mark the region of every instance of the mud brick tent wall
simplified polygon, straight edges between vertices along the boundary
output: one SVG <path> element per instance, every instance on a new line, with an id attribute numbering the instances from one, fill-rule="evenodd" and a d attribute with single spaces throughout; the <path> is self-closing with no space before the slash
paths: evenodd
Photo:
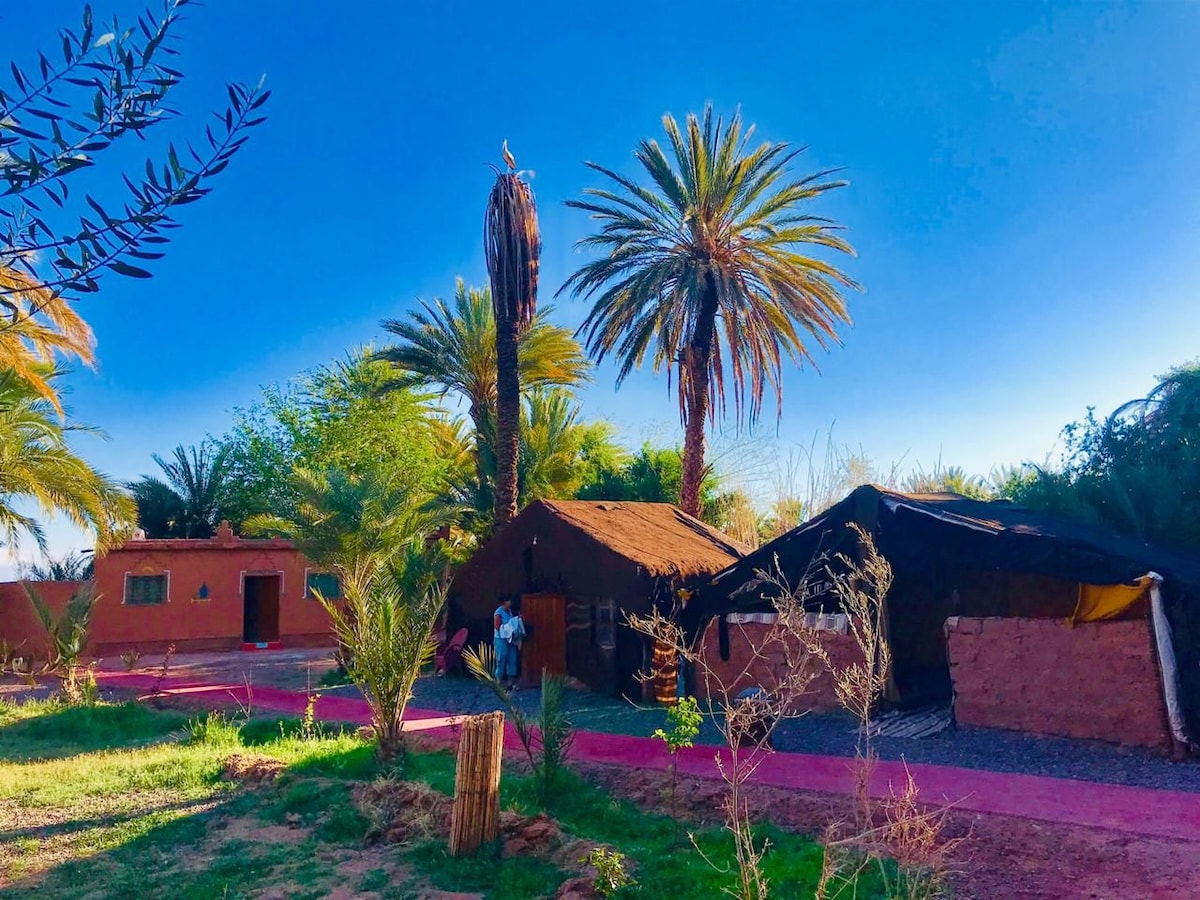
<path id="1" fill-rule="evenodd" d="M 700 587 L 696 599 L 683 610 L 681 622 L 694 634 L 712 623 L 722 657 L 730 657 L 728 613 L 770 612 L 772 587 L 759 579 L 760 570 L 781 574 L 790 585 L 808 584 L 806 608 L 837 612 L 822 582 L 827 565 L 841 553 L 852 558 L 860 551 L 852 523 L 866 529 L 894 569 L 894 583 L 884 609 L 895 664 L 887 700 L 898 706 L 954 701 L 960 722 L 1140 744 L 1162 744 L 1174 739 L 1193 744 L 1200 733 L 1200 562 L 1165 549 L 1001 501 L 977 501 L 951 494 L 902 494 L 867 484 L 821 515 L 753 552 Z M 1070 624 L 1084 597 L 1137 581 L 1151 571 L 1163 578 L 1153 589 L 1131 591 L 1133 600 L 1105 621 Z M 1105 703 L 1142 710 L 1136 720 L 1104 713 Z M 1000 620 L 1019 620 L 1021 624 L 995 625 Z"/>
<path id="2" fill-rule="evenodd" d="M 327 596 L 340 594 L 339 584 L 333 575 L 315 568 L 287 540 L 240 540 L 226 525 L 211 539 L 133 540 L 95 560 L 94 584 L 98 597 L 92 616 L 87 652 L 93 656 L 115 655 L 135 647 L 144 652 L 160 652 L 173 642 L 179 651 L 220 650 L 257 646 L 333 646 L 329 617 L 311 592 L 314 587 Z M 20 583 L 0 583 L 0 637 L 13 646 L 25 642 L 30 647 L 44 646 L 45 636 Z M 64 582 L 43 582 L 32 585 L 53 608 L 60 609 L 78 585 Z"/>
<path id="3" fill-rule="evenodd" d="M 714 620 L 705 628 L 700 649 L 705 665 L 698 668 L 710 670 L 713 677 L 707 679 L 702 671 L 695 677 L 695 692 L 698 697 L 720 703 L 750 688 L 770 688 L 781 683 L 786 675 L 789 659 L 801 658 L 800 648 L 794 640 L 788 639 L 789 649 L 785 649 L 769 638 L 775 619 L 774 613 L 729 613 L 721 629 Z M 808 624 L 817 630 L 822 648 L 828 656 L 828 666 L 813 663 L 813 679 L 790 712 L 825 711 L 840 708 L 841 704 L 837 696 L 834 673 L 862 659 L 862 653 L 854 637 L 847 632 L 845 616 L 813 614 Z M 726 639 L 723 643 L 719 634 L 727 629 Z"/>
<path id="4" fill-rule="evenodd" d="M 636 696 L 643 694 L 637 673 L 648 670 L 652 649 L 623 622 L 625 613 L 648 613 L 656 602 L 669 609 L 676 590 L 711 576 L 744 555 L 745 549 L 720 532 L 668 504 L 592 501 L 538 501 L 530 505 L 488 541 L 456 572 L 448 594 L 450 628 L 468 627 L 472 644 L 492 641 L 492 615 L 502 596 L 520 597 L 522 615 L 533 631 L 523 650 L 523 668 L 536 675 L 543 668 L 572 676 L 598 691 Z"/>

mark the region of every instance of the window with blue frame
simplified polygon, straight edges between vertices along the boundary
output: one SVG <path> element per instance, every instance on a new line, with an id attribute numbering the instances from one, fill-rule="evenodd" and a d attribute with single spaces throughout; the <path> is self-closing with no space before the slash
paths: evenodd
<path id="1" fill-rule="evenodd" d="M 123 601 L 125 605 L 162 605 L 167 601 L 168 589 L 168 573 L 150 575 L 137 575 L 127 574 L 125 578 L 124 596 Z"/>
<path id="2" fill-rule="evenodd" d="M 315 599 L 318 594 L 327 600 L 338 599 L 342 597 L 342 588 L 340 580 L 337 574 L 331 572 L 317 571 L 307 571 L 305 596 L 310 599 Z"/>

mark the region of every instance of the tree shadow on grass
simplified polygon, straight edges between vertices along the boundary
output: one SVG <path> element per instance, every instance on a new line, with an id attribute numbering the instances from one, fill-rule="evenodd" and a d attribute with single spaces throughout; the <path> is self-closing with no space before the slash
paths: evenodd
<path id="1" fill-rule="evenodd" d="M 133 811 L 0 832 L 0 859 L 10 865 L 21 858 L 10 853 L 26 842 L 78 835 L 81 840 L 66 851 L 79 854 L 6 885 L 0 881 L 0 900 L 34 895 L 72 900 L 96 900 L 113 897 L 167 897 L 194 900 L 247 897 L 269 886 L 281 887 L 288 897 L 326 897 L 337 875 L 337 855 L 361 851 L 368 826 L 352 801 L 353 773 L 366 771 L 372 748 L 366 746 L 366 762 L 360 748 L 319 755 L 286 769 L 276 784 L 244 785 L 238 790 L 184 801 L 150 804 Z M 90 850 L 121 841 L 96 853 Z"/>
<path id="2" fill-rule="evenodd" d="M 169 738 L 182 730 L 189 719 L 187 715 L 155 711 L 134 702 L 110 705 L 62 707 L 55 711 L 17 719 L 0 726 L 0 761 L 16 762 L 61 759 L 85 753 L 142 746 Z"/>
<path id="3" fill-rule="evenodd" d="M 43 839 L 90 830 L 95 828 L 112 827 L 128 823 L 145 816 L 171 812 L 199 811 L 210 808 L 214 802 L 212 798 L 205 797 L 180 800 L 147 806 L 138 810 L 92 817 L 78 818 L 36 826 L 0 830 L 0 844 L 32 838 Z"/>

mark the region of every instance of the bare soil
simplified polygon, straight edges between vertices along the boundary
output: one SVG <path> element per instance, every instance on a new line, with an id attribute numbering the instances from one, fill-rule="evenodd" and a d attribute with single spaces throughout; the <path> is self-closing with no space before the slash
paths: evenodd
<path id="1" fill-rule="evenodd" d="M 1142 836 L 1016 818 L 949 812 L 944 834 L 948 839 L 964 838 L 951 855 L 951 881 L 956 897 L 971 900 L 1057 900 L 1127 898 L 1159 900 L 1200 897 L 1200 843 Z M 673 802 L 668 802 L 669 774 L 598 765 L 587 768 L 586 776 L 643 807 L 666 812 L 682 819 L 708 824 L 720 822 L 724 784 L 712 780 L 681 778 Z M 820 836 L 830 823 L 847 820 L 852 814 L 850 797 L 800 792 L 755 785 L 742 788 L 758 818 L 803 833 Z"/>

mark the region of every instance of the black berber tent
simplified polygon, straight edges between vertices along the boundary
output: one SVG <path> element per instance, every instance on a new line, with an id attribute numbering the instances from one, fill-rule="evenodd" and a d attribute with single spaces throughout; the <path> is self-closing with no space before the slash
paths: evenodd
<path id="1" fill-rule="evenodd" d="M 698 634 L 713 617 L 720 617 L 723 654 L 727 653 L 728 635 L 724 614 L 771 609 L 771 588 L 759 578 L 763 571 L 779 575 L 790 585 L 797 586 L 809 576 L 817 582 L 825 564 L 843 554 L 853 559 L 857 546 L 854 522 L 871 534 L 879 551 L 889 560 L 897 578 L 888 602 L 898 671 L 902 668 L 904 623 L 925 620 L 923 636 L 935 629 L 938 636 L 948 615 L 1010 615 L 1069 616 L 1072 610 L 1060 606 L 1036 611 L 981 611 L 945 606 L 963 572 L 1003 572 L 1046 576 L 1068 582 L 1102 585 L 1128 583 L 1152 571 L 1163 577 L 1159 592 L 1177 663 L 1179 701 L 1191 739 L 1200 734 L 1200 560 L 1072 520 L 1025 509 L 1007 501 L 979 501 L 952 494 L 905 494 L 865 484 L 822 514 L 774 540 L 712 577 L 680 613 L 681 623 L 689 633 Z M 936 673 L 909 671 L 911 699 L 925 700 L 949 696 L 948 667 Z M 807 606 L 828 608 L 830 597 L 813 590 Z"/>

